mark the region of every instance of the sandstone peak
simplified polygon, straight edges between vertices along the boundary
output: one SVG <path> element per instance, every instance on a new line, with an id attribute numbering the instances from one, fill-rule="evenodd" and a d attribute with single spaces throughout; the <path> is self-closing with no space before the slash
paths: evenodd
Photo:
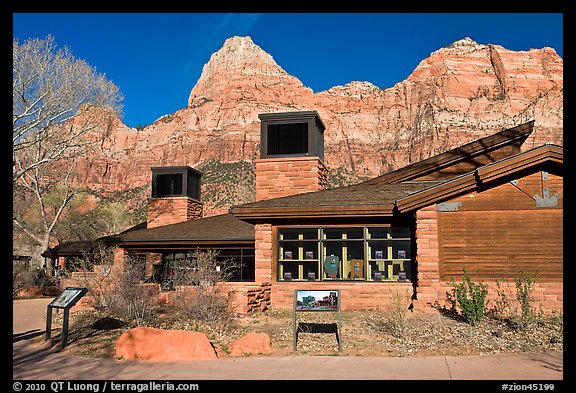
<path id="1" fill-rule="evenodd" d="M 475 51 L 484 49 L 488 46 L 478 43 L 469 37 L 463 37 L 465 38 L 456 41 L 431 53 L 430 57 L 440 54 L 440 55 L 448 53 L 460 55 L 464 55 L 475 52 Z M 422 61 L 428 60 L 427 58 Z"/>
<path id="2" fill-rule="evenodd" d="M 188 105 L 191 106 L 194 100 L 201 97 L 210 98 L 206 96 L 206 92 L 219 93 L 218 84 L 222 81 L 228 83 L 233 80 L 267 78 L 293 78 L 276 63 L 273 57 L 253 42 L 250 36 L 234 36 L 227 39 L 219 50 L 211 55 L 210 59 L 203 67 L 201 75 L 196 85 L 192 90 L 189 98 Z"/>
<path id="3" fill-rule="evenodd" d="M 205 66 L 201 77 L 191 93 L 189 106 L 162 118 L 138 133 L 120 124 L 111 126 L 102 148 L 79 164 L 79 182 L 110 192 L 149 185 L 149 168 L 153 166 L 188 165 L 195 167 L 203 163 L 219 162 L 214 168 L 236 174 L 230 176 L 230 191 L 220 193 L 220 183 L 205 186 L 211 190 L 218 190 L 204 201 L 205 216 L 224 213 L 230 205 L 253 201 L 253 183 L 245 180 L 247 173 L 225 165 L 243 160 L 251 162 L 259 154 L 260 132 L 259 113 L 317 109 L 327 127 L 325 138 L 325 164 L 344 181 L 376 176 L 531 119 L 535 120 L 535 130 L 521 148 L 528 149 L 549 141 L 562 145 L 563 135 L 563 61 L 553 50 L 548 48 L 525 51 L 508 50 L 498 45 L 479 44 L 466 37 L 424 59 L 406 79 L 395 84 L 392 88 L 380 89 L 369 82 L 354 81 L 316 94 L 278 66 L 271 56 L 254 43 L 250 37 L 230 37 Z"/>
<path id="4" fill-rule="evenodd" d="M 449 47 L 468 46 L 474 46 L 478 45 L 478 43 L 469 37 L 465 37 L 465 38 L 458 40 L 452 43 Z"/>
<path id="5" fill-rule="evenodd" d="M 375 85 L 370 82 L 364 81 L 352 81 L 342 86 L 335 86 L 326 91 L 329 93 L 335 95 L 354 96 L 358 96 L 361 94 L 373 94 L 382 90 Z"/>
<path id="6" fill-rule="evenodd" d="M 253 42 L 250 36 L 234 36 L 226 39 L 221 49 L 214 53 L 211 59 L 217 61 L 237 64 L 242 65 L 248 62 L 254 61 L 256 59 L 265 61 L 277 66 L 271 55 L 266 52 Z"/>

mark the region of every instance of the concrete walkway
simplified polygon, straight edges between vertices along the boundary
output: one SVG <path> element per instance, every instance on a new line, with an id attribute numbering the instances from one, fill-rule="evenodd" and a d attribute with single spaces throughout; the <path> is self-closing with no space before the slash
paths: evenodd
<path id="1" fill-rule="evenodd" d="M 43 350 L 30 343 L 30 339 L 45 332 L 46 305 L 53 299 L 34 299 L 13 301 L 13 379 L 23 380 L 233 380 L 499 380 L 511 382 L 516 381 L 544 381 L 563 380 L 563 352 L 510 354 L 481 356 L 405 357 L 401 358 L 385 357 L 319 356 L 258 356 L 205 361 L 172 363 L 107 359 L 91 359 Z"/>

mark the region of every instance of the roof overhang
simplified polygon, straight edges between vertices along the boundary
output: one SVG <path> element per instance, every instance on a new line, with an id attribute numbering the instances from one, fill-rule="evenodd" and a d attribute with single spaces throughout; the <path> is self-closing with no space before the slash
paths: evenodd
<path id="1" fill-rule="evenodd" d="M 397 211 L 402 213 L 425 207 L 477 189 L 497 180 L 534 167 L 545 164 L 551 164 L 558 169 L 558 173 L 562 174 L 563 154 L 563 147 L 555 145 L 546 145 L 536 148 L 476 169 L 474 171 L 413 194 L 407 197 L 397 200 L 395 204 Z"/>
<path id="2" fill-rule="evenodd" d="M 542 164 L 546 162 L 561 165 L 563 164 L 563 147 L 549 144 L 517 155 L 500 161 L 496 163 L 491 164 L 481 167 L 476 170 L 477 176 L 480 182 L 485 183 L 504 175 L 517 172 L 536 165 Z"/>
<path id="3" fill-rule="evenodd" d="M 224 240 L 222 239 L 197 239 L 175 238 L 153 239 L 153 240 L 145 238 L 125 240 L 118 243 L 118 244 L 123 246 L 128 245 L 150 244 L 159 245 L 177 244 L 186 245 L 220 244 L 232 244 L 247 243 L 254 242 L 254 238 L 229 238 Z"/>
<path id="4" fill-rule="evenodd" d="M 476 158 L 499 152 L 497 160 L 501 159 L 505 156 L 510 156 L 520 152 L 520 147 L 523 143 L 533 131 L 534 122 L 533 120 L 515 127 L 503 130 L 497 133 L 468 143 L 445 152 L 388 173 L 367 181 L 366 183 L 372 184 L 383 183 L 397 183 L 415 179 L 446 169 L 462 162 L 466 162 L 473 163 Z"/>
<path id="5" fill-rule="evenodd" d="M 166 240 L 160 241 L 140 240 L 142 241 L 134 240 L 121 243 L 118 245 L 121 247 L 128 250 L 141 251 L 156 251 L 172 249 L 185 249 L 208 248 L 250 247 L 254 247 L 254 239 L 231 240 L 227 241 L 217 240 L 196 240 L 187 239 L 183 240 Z"/>
<path id="6" fill-rule="evenodd" d="M 390 217 L 394 215 L 394 204 L 388 204 L 386 205 L 348 206 L 313 207 L 299 208 L 292 207 L 280 208 L 251 208 L 235 207 L 230 210 L 238 219 L 249 222 L 254 220 L 265 219 L 287 219 L 300 218 L 304 219 L 317 218 L 338 218 L 361 217 L 371 216 L 374 217 Z"/>

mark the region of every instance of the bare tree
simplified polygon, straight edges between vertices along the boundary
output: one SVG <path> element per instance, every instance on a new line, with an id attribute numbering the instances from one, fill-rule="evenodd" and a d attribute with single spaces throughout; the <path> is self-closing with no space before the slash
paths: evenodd
<path id="1" fill-rule="evenodd" d="M 53 37 L 49 35 L 46 39 L 30 39 L 21 45 L 14 39 L 13 47 L 13 181 L 20 179 L 26 172 L 55 160 L 76 156 L 88 146 L 97 142 L 114 115 L 120 112 L 122 97 L 117 86 L 100 74 L 86 62 L 75 58 L 67 48 L 57 49 Z M 80 138 L 93 131 L 97 131 L 89 138 Z"/>
<path id="2" fill-rule="evenodd" d="M 81 263 L 85 272 L 78 275 L 82 281 L 82 285 L 89 289 L 90 299 L 93 307 L 100 312 L 106 313 L 116 317 L 129 319 L 134 326 L 143 326 L 152 321 L 158 308 L 158 289 L 156 285 L 146 284 L 146 265 L 140 260 L 130 255 L 125 256 L 122 267 L 114 266 L 114 256 L 116 252 L 116 247 L 110 247 L 100 244 L 94 250 L 84 254 Z"/>
<path id="3" fill-rule="evenodd" d="M 43 249 L 48 248 L 52 232 L 74 194 L 72 186 L 74 171 L 74 158 L 80 156 L 105 136 L 113 119 L 120 111 L 121 94 L 115 85 L 83 60 L 76 59 L 67 48 L 57 49 L 53 37 L 49 36 L 45 39 L 30 39 L 20 46 L 17 39 L 13 41 L 13 186 L 14 200 L 24 204 L 14 210 L 13 223 Z M 40 223 L 34 227 L 27 225 L 24 216 L 32 206 L 36 210 Z"/>

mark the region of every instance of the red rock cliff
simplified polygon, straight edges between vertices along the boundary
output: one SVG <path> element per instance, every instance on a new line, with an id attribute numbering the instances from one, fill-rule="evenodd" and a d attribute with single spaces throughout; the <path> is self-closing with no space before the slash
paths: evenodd
<path id="1" fill-rule="evenodd" d="M 187 165 L 194 167 L 210 159 L 226 162 L 256 159 L 259 151 L 259 113 L 279 111 L 317 110 L 327 127 L 325 134 L 325 163 L 329 169 L 350 168 L 358 175 L 372 177 L 512 126 L 534 119 L 536 129 L 524 145 L 524 150 L 549 141 L 562 145 L 563 99 L 563 61 L 552 48 L 511 51 L 497 45 L 483 45 L 466 38 L 434 52 L 420 63 L 408 78 L 389 88 L 381 89 L 367 82 L 353 82 L 316 93 L 281 68 L 270 55 L 254 44 L 250 37 L 231 37 L 210 59 L 192 90 L 186 107 L 162 117 L 140 131 L 126 126 L 119 121 L 110 129 L 105 143 L 82 162 L 80 181 L 90 188 L 108 191 L 124 190 L 150 183 L 150 166 Z"/>

